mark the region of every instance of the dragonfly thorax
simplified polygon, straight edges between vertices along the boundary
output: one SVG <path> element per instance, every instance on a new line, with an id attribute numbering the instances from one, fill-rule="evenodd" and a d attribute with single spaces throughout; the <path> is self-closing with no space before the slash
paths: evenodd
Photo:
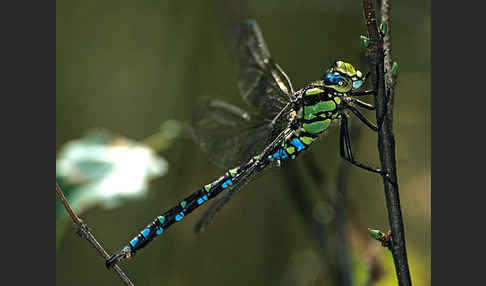
<path id="1" fill-rule="evenodd" d="M 313 137 L 316 137 L 326 130 L 332 121 L 338 117 L 343 101 L 349 99 L 347 93 L 360 88 L 365 78 L 362 73 L 349 63 L 341 61 L 337 61 L 328 69 L 322 79 L 315 82 L 302 90 L 298 92 L 298 99 L 300 102 L 297 112 L 297 118 L 300 124 L 299 130 Z"/>
<path id="2" fill-rule="evenodd" d="M 336 90 L 317 84 L 313 84 L 297 92 L 297 101 L 295 105 L 295 109 L 291 116 L 291 120 L 295 123 L 291 125 L 293 130 L 268 157 L 268 161 L 281 160 L 289 158 L 293 159 L 306 149 L 330 126 L 331 122 L 339 116 L 339 109 L 342 101 L 341 98 L 344 94 L 334 91 Z"/>
<path id="3" fill-rule="evenodd" d="M 343 93 L 338 92 L 331 88 L 320 85 L 310 85 L 304 89 L 299 97 L 301 103 L 296 115 L 301 131 L 307 133 L 313 137 L 316 137 L 327 129 L 333 119 L 335 119 L 338 115 L 339 108 L 342 102 Z"/>

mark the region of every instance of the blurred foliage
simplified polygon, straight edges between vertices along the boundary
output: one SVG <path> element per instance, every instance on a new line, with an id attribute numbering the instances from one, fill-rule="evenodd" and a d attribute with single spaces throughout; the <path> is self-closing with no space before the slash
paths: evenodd
<path id="1" fill-rule="evenodd" d="M 162 126 L 160 131 L 140 143 L 100 128 L 88 132 L 83 138 L 68 141 L 58 153 L 58 157 L 56 161 L 56 181 L 60 186 L 71 207 L 78 216 L 91 208 L 98 206 L 111 209 L 121 206 L 124 201 L 136 199 L 141 200 L 147 197 L 149 181 L 164 175 L 168 172 L 168 164 L 166 160 L 156 155 L 157 151 L 167 149 L 180 132 L 180 123 L 173 120 L 167 120 Z M 59 200 L 56 200 L 56 245 L 58 245 L 71 221 L 65 209 Z"/>
<path id="2" fill-rule="evenodd" d="M 63 145 L 84 135 L 87 130 L 102 127 L 138 141 L 150 138 L 159 131 L 161 123 L 173 118 L 182 121 L 189 120 L 199 97 L 210 96 L 244 106 L 237 92 L 236 70 L 232 50 L 232 30 L 228 27 L 234 17 L 249 17 L 258 21 L 271 54 L 287 73 L 297 90 L 320 77 L 331 62 L 339 58 L 356 64 L 364 72 L 367 68 L 359 36 L 365 34 L 360 1 L 285 0 L 251 1 L 123 1 L 57 0 L 56 79 L 56 149 L 59 153 Z M 272 172 L 245 188 L 218 216 L 215 221 L 205 232 L 195 235 L 193 228 L 202 211 L 197 211 L 121 266 L 136 285 L 333 285 L 333 225 L 328 225 L 326 243 L 331 253 L 328 260 L 322 260 L 307 226 L 314 217 L 305 218 L 297 212 L 282 176 L 284 172 Z M 400 191 L 413 284 L 430 286 L 430 1 L 393 2 L 391 27 L 393 60 L 400 64 L 395 103 L 395 130 Z M 114 209 L 93 207 L 81 215 L 108 253 L 117 250 L 154 218 L 184 197 L 219 176 L 225 171 L 213 166 L 193 141 L 182 139 L 160 153 L 170 164 L 170 172 L 161 179 L 152 180 L 147 200 L 128 202 Z M 388 223 L 381 177 L 350 167 L 346 188 L 347 239 L 351 248 L 352 274 L 353 285 L 364 285 L 376 278 L 376 285 L 395 285 L 396 281 L 391 254 L 370 237 L 367 227 L 386 230 Z M 57 285 L 120 285 L 120 281 L 104 268 L 104 262 L 90 245 L 72 233 L 67 233 L 57 246 L 56 277 Z M 335 127 L 308 152 L 301 157 L 314 156 L 329 181 L 329 192 L 333 194 L 339 162 L 338 131 Z M 364 129 L 355 147 L 356 157 L 366 162 L 378 162 L 375 134 Z M 318 210 L 323 204 L 319 191 L 305 184 L 300 190 L 312 198 Z M 294 163 L 303 170 L 302 159 Z"/>

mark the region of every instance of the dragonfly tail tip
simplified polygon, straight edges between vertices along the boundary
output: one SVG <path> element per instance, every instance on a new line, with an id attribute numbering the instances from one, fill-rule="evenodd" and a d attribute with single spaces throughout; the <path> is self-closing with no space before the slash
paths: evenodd
<path id="1" fill-rule="evenodd" d="M 105 263 L 106 267 L 109 269 L 115 264 L 119 261 L 125 258 L 129 257 L 129 253 L 128 253 L 124 250 L 120 250 L 116 252 L 107 259 Z"/>

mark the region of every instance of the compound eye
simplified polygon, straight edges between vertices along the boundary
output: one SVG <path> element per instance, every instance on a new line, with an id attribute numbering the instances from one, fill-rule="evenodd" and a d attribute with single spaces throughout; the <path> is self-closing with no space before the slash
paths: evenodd
<path id="1" fill-rule="evenodd" d="M 333 83 L 334 79 L 334 77 L 332 75 L 328 74 L 327 74 L 324 79 L 325 83 L 328 84 L 328 85 Z"/>
<path id="2" fill-rule="evenodd" d="M 353 84 L 353 88 L 356 89 L 360 88 L 363 83 L 363 81 L 361 80 L 356 80 L 358 81 L 354 81 Z"/>

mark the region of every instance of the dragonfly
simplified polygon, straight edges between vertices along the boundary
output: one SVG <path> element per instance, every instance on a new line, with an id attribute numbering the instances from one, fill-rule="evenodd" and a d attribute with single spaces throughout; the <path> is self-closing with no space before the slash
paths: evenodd
<path id="1" fill-rule="evenodd" d="M 215 216 L 232 197 L 266 170 L 281 166 L 282 161 L 296 158 L 320 138 L 332 123 L 340 123 L 340 156 L 352 164 L 363 169 L 386 176 L 383 170 L 363 164 L 354 158 L 349 134 L 348 117 L 354 115 L 374 132 L 380 128 L 367 119 L 358 108 L 375 110 L 374 106 L 355 97 L 375 94 L 374 89 L 364 90 L 369 74 L 364 74 L 349 63 L 340 60 L 336 61 L 328 68 L 320 79 L 297 91 L 294 90 L 289 78 L 278 64 L 271 57 L 257 23 L 253 20 L 246 20 L 241 24 L 238 41 L 239 91 L 245 102 L 257 112 L 249 112 L 228 103 L 217 100 L 208 100 L 193 119 L 192 129 L 203 150 L 208 152 L 219 166 L 237 166 L 228 170 L 223 176 L 204 186 L 152 221 L 120 250 L 114 253 L 105 263 L 108 268 L 123 259 L 132 257 L 156 237 L 164 233 L 174 224 L 178 222 L 208 201 L 222 194 L 205 212 L 196 227 L 196 232 L 205 229 Z"/>

